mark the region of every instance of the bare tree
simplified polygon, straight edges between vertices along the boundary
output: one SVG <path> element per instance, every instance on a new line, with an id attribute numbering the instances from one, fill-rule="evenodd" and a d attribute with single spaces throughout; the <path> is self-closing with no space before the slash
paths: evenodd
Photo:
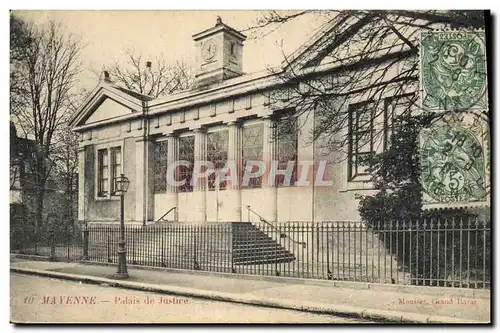
<path id="1" fill-rule="evenodd" d="M 193 82 L 193 75 L 189 66 L 182 61 L 178 61 L 173 64 L 168 64 L 161 56 L 156 58 L 152 61 L 148 60 L 144 60 L 142 55 L 136 53 L 132 50 L 125 50 L 126 63 L 122 63 L 117 61 L 109 68 L 107 69 L 113 81 L 118 84 L 130 90 L 153 97 L 157 97 L 166 95 L 189 88 Z"/>
<path id="2" fill-rule="evenodd" d="M 326 21 L 321 30 L 318 42 L 312 44 L 298 63 L 283 55 L 283 69 L 274 71 L 287 89 L 275 93 L 271 96 L 272 102 L 278 109 L 294 108 L 298 112 L 288 114 L 284 122 L 296 128 L 301 128 L 297 120 L 300 116 L 309 116 L 310 112 L 315 111 L 315 126 L 312 136 L 312 141 L 322 137 L 325 149 L 346 151 L 348 137 L 346 129 L 350 114 L 348 105 L 352 96 L 362 96 L 362 100 L 371 101 L 375 107 L 384 102 L 386 96 L 404 95 L 410 92 L 416 92 L 419 76 L 418 58 L 419 46 L 419 32 L 423 29 L 467 27 L 471 28 L 484 27 L 483 11 L 408 11 L 404 10 L 376 11 L 354 10 L 350 11 L 300 11 L 283 13 L 275 11 L 264 13 L 248 31 L 271 30 L 299 17 L 307 15 L 321 15 Z M 418 97 L 414 94 L 406 96 L 408 109 L 416 108 Z M 384 113 L 384 107 L 374 108 Z M 334 70 L 324 71 L 329 66 Z M 380 130 L 375 136 L 383 135 Z"/>
<path id="3" fill-rule="evenodd" d="M 80 70 L 79 56 L 81 48 L 80 42 L 70 35 L 66 35 L 62 26 L 52 21 L 42 26 L 26 25 L 26 30 L 32 41 L 18 51 L 17 70 L 24 76 L 26 93 L 24 97 L 25 105 L 16 112 L 16 119 L 25 136 L 33 137 L 35 148 L 31 163 L 31 172 L 34 178 L 35 214 L 35 225 L 39 225 L 43 220 L 44 197 L 46 192 L 47 181 L 52 171 L 54 164 L 52 157 L 57 132 L 63 128 L 70 113 L 71 100 L 74 96 L 72 92 Z"/>
<path id="4" fill-rule="evenodd" d="M 56 142 L 53 146 L 52 160 L 54 161 L 55 168 L 55 172 L 63 185 L 64 199 L 65 203 L 64 207 L 65 209 L 64 216 L 66 216 L 69 221 L 74 221 L 74 215 L 77 191 L 78 191 L 78 154 L 77 149 L 78 147 L 79 135 L 71 130 L 69 126 L 66 126 L 56 133 Z"/>
<path id="5" fill-rule="evenodd" d="M 26 78 L 20 70 L 20 63 L 22 60 L 22 54 L 24 49 L 28 48 L 33 41 L 32 31 L 30 31 L 26 23 L 15 16 L 11 14 L 10 17 L 10 114 L 16 114 L 16 112 L 26 106 L 28 94 Z"/>

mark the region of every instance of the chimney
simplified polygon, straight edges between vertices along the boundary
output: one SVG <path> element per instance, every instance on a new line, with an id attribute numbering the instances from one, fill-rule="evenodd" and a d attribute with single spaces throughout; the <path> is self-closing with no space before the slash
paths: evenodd
<path id="1" fill-rule="evenodd" d="M 152 62 L 151 61 L 147 61 L 146 63 L 146 67 L 150 69 L 151 69 L 152 65 Z"/>
<path id="2" fill-rule="evenodd" d="M 104 72 L 104 82 L 111 83 L 110 75 L 108 71 L 104 71 L 103 74 Z"/>

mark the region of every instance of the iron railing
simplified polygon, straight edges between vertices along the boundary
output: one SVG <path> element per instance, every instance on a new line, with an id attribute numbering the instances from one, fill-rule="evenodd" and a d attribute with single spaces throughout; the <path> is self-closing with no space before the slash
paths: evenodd
<path id="1" fill-rule="evenodd" d="M 291 277 L 432 286 L 471 288 L 490 288 L 491 280 L 491 234 L 490 223 L 474 218 L 466 219 L 452 218 L 448 219 L 424 219 L 408 221 L 389 221 L 368 227 L 364 223 L 350 221 L 308 222 L 289 222 L 270 225 L 266 223 L 249 223 L 173 224 L 138 226 L 126 226 L 127 263 L 139 265 L 238 273 L 243 274 L 287 276 Z M 116 225 L 90 225 L 81 231 L 73 230 L 56 242 L 26 240 L 15 252 L 52 256 L 62 260 L 74 261 L 83 259 L 91 261 L 116 263 L 120 228 Z M 297 242 L 307 244 L 301 247 Z"/>
<path id="2" fill-rule="evenodd" d="M 78 261 L 82 259 L 85 243 L 83 230 L 78 223 L 72 223 L 68 225 L 57 225 L 59 226 L 44 225 L 36 227 L 30 224 L 11 226 L 10 233 L 10 248 L 11 252 L 47 257 L 52 260 Z"/>
<path id="3" fill-rule="evenodd" d="M 177 221 L 177 207 L 175 206 L 173 207 L 172 207 L 157 220 L 157 222 L 161 222 L 163 221 L 167 222 L 170 221 L 165 219 L 165 218 L 170 212 L 174 211 L 174 221 Z"/>
<path id="4" fill-rule="evenodd" d="M 251 214 L 252 214 L 258 217 L 260 222 L 264 223 L 270 227 L 271 231 L 271 233 L 276 233 L 277 229 L 272 223 L 268 221 L 263 217 L 255 211 L 253 209 L 252 210 L 250 205 L 246 206 L 248 213 L 248 222 L 253 223 L 251 218 Z M 296 241 L 293 237 L 288 234 L 284 233 L 279 233 L 280 238 L 287 238 L 292 242 L 301 246 L 305 247 L 307 246 L 306 242 L 302 242 Z"/>

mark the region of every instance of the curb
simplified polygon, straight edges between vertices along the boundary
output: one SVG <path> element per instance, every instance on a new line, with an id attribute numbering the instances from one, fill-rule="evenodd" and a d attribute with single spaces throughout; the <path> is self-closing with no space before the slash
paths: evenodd
<path id="1" fill-rule="evenodd" d="M 91 276 L 71 274 L 42 270 L 10 267 L 10 271 L 16 273 L 41 276 L 81 282 L 92 284 L 107 284 L 114 287 L 136 290 L 207 299 L 212 300 L 244 304 L 301 311 L 357 318 L 369 320 L 395 323 L 449 323 L 456 324 L 460 323 L 479 324 L 487 324 L 487 322 L 474 321 L 474 320 L 451 317 L 430 316 L 423 314 L 362 308 L 345 305 L 327 304 L 315 302 L 301 302 L 297 305 L 297 301 L 284 299 L 278 300 L 271 300 L 264 298 L 251 295 L 227 293 L 173 286 L 168 286 L 144 283 L 134 282 Z"/>
<path id="2" fill-rule="evenodd" d="M 278 277 L 272 276 L 246 274 L 242 273 L 230 273 L 211 271 L 205 271 L 164 267 L 147 266 L 127 264 L 128 267 L 133 269 L 150 270 L 184 274 L 193 274 L 203 276 L 213 276 L 236 279 L 242 279 L 247 280 L 285 283 L 299 285 L 309 285 L 329 287 L 370 290 L 379 291 L 395 291 L 403 293 L 430 295 L 443 297 L 450 294 L 459 297 L 490 299 L 490 289 L 455 288 L 445 287 L 433 287 L 429 288 L 420 286 L 410 285 L 389 284 L 370 282 L 327 280 L 289 277 L 283 276 Z M 117 266 L 117 263 L 108 263 L 85 260 L 82 260 L 77 263 L 84 265 L 105 266 Z M 33 260 L 38 261 L 48 261 L 47 257 L 21 254 L 15 254 L 16 258 Z"/>
<path id="3" fill-rule="evenodd" d="M 213 276 L 227 278 L 257 281 L 275 282 L 298 285 L 308 285 L 329 287 L 344 288 L 359 290 L 358 289 L 380 291 L 397 291 L 403 293 L 419 294 L 435 296 L 444 296 L 451 293 L 458 297 L 477 298 L 490 299 L 490 290 L 460 288 L 438 287 L 427 288 L 421 286 L 405 285 L 389 284 L 369 282 L 326 280 L 303 278 L 298 278 L 283 276 L 278 277 L 274 276 L 258 275 L 239 273 L 230 273 L 211 271 L 205 271 L 164 267 L 146 266 L 141 265 L 127 264 L 130 269 L 150 270 L 180 274 L 192 274 L 202 276 Z M 107 263 L 83 260 L 78 264 L 93 266 L 117 266 L 117 263 Z"/>

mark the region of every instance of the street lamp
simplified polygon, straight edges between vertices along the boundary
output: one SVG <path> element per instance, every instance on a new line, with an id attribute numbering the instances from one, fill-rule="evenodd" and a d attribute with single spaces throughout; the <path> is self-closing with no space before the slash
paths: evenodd
<path id="1" fill-rule="evenodd" d="M 130 277 L 127 271 L 126 260 L 125 236 L 124 217 L 124 194 L 127 192 L 130 182 L 126 176 L 122 173 L 120 176 L 115 178 L 115 187 L 116 191 L 115 193 L 120 195 L 120 236 L 118 254 L 118 268 L 117 272 L 113 277 L 120 279 L 126 279 Z"/>

